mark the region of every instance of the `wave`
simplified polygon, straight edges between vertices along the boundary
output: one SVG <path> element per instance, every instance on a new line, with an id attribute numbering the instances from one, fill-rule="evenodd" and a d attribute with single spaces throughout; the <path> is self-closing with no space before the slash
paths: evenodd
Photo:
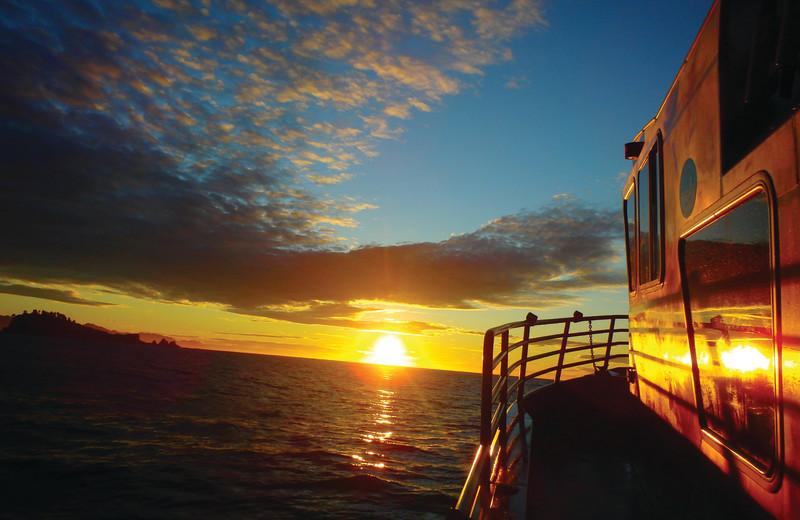
<path id="1" fill-rule="evenodd" d="M 323 463 L 343 461 L 352 461 L 352 456 L 330 451 L 316 449 L 318 450 L 311 450 L 303 452 L 296 452 L 291 454 L 291 456 L 317 463 Z"/>
<path id="2" fill-rule="evenodd" d="M 406 453 L 419 453 L 428 454 L 432 453 L 428 450 L 420 447 L 404 444 L 398 443 L 384 443 L 380 446 L 391 451 Z"/>
<path id="3" fill-rule="evenodd" d="M 308 483 L 308 488 L 321 489 L 336 492 L 346 491 L 349 492 L 365 492 L 372 493 L 396 491 L 402 489 L 402 486 L 389 480 L 385 480 L 373 475 L 365 474 L 346 476 L 330 478 Z"/>
<path id="4" fill-rule="evenodd" d="M 52 517 L 52 511 L 65 511 L 81 518 L 136 517 L 177 517 L 205 519 L 263 517 L 279 520 L 395 520 L 441 518 L 455 499 L 472 457 L 477 439 L 474 398 L 479 378 L 425 371 L 395 382 L 361 380 L 349 364 L 224 353 L 176 351 L 155 360 L 130 349 L 96 352 L 25 344 L 0 349 L 0 366 L 14 367 L 0 382 L 0 404 L 7 426 L 0 429 L 0 460 L 14 463 L 0 469 L 15 500 L 10 516 L 23 518 Z M 391 424 L 375 424 L 375 413 L 391 414 Z M 429 405 L 434 401 L 451 403 L 446 413 Z M 375 401 L 375 395 L 393 391 L 391 402 Z"/>

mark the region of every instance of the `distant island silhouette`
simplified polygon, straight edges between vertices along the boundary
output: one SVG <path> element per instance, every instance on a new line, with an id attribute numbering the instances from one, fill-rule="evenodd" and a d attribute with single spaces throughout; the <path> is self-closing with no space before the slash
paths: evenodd
<path id="1" fill-rule="evenodd" d="M 21 314 L 11 316 L 6 327 L 0 330 L 0 334 L 15 334 L 33 336 L 39 336 L 130 344 L 155 345 L 169 347 L 181 347 L 174 341 L 167 341 L 164 337 L 158 342 L 143 342 L 138 334 L 112 332 L 97 326 L 79 324 L 62 313 L 35 310 L 31 312 L 25 311 Z"/>

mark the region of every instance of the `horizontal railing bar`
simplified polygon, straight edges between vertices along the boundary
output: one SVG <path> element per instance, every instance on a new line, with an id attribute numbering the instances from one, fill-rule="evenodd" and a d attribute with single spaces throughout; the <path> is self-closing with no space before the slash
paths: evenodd
<path id="1" fill-rule="evenodd" d="M 545 325 L 562 324 L 568 322 L 579 323 L 589 321 L 599 321 L 615 319 L 627 319 L 628 315 L 601 315 L 599 316 L 590 316 L 578 318 L 572 317 L 566 317 L 549 319 L 545 319 L 533 321 L 522 321 L 512 322 L 489 329 L 488 332 L 491 332 L 494 336 L 501 334 L 506 331 L 515 328 L 523 327 L 527 325 L 539 327 Z"/>
<path id="2" fill-rule="evenodd" d="M 626 333 L 630 331 L 626 329 L 611 328 L 610 325 L 608 328 L 594 329 L 592 331 L 586 330 L 581 330 L 569 332 L 567 335 L 568 338 L 583 336 L 606 334 L 610 332 L 619 333 Z M 509 351 L 522 346 L 526 344 L 530 345 L 553 339 L 560 339 L 564 337 L 563 331 L 562 333 L 555 333 L 544 336 L 541 336 L 530 338 L 526 341 L 524 340 L 520 340 L 514 343 L 509 346 Z"/>
<path id="3" fill-rule="evenodd" d="M 515 380 L 508 388 L 508 394 L 511 395 L 520 385 L 547 373 L 555 371 L 558 367 L 553 366 L 527 375 L 524 378 Z M 629 356 L 626 352 L 625 354 L 612 354 L 606 357 L 605 354 L 595 360 L 596 363 L 604 362 L 605 360 L 620 359 Z M 589 358 L 586 360 L 580 362 L 587 365 L 592 362 Z M 560 368 L 568 368 L 573 365 L 564 365 Z"/>
<path id="4" fill-rule="evenodd" d="M 555 365 L 531 374 L 527 374 L 525 378 L 518 378 L 509 386 L 508 390 L 509 396 L 521 385 L 526 382 L 539 376 L 557 370 Z M 629 355 L 626 353 L 619 353 L 617 354 L 611 354 L 607 357 L 602 355 L 594 361 L 598 363 L 608 360 L 623 358 Z M 591 360 L 585 360 L 584 363 L 588 364 L 592 362 Z M 567 368 L 567 365 L 563 365 L 562 368 Z M 557 354 L 558 352 L 553 353 Z"/>
<path id="5" fill-rule="evenodd" d="M 525 341 L 524 340 L 520 340 L 516 342 L 511 344 L 510 344 L 507 351 L 511 352 L 525 345 Z"/>
<path id="6" fill-rule="evenodd" d="M 605 342 L 594 344 L 583 344 L 565 349 L 565 353 L 569 353 L 594 348 L 599 349 L 603 348 L 626 345 L 627 341 L 617 341 L 609 343 Z M 527 362 L 538 360 L 560 353 L 560 348 L 559 350 L 542 353 L 526 358 Z M 605 355 L 601 355 L 602 358 Z"/>
<path id="7" fill-rule="evenodd" d="M 571 363 L 565 364 L 561 367 L 563 369 L 573 368 L 578 366 L 587 365 L 593 363 L 593 360 L 582 360 L 584 361 L 579 361 Z M 609 356 L 609 359 L 613 359 L 621 357 L 627 356 L 627 354 L 619 354 L 614 356 Z"/>
<path id="8" fill-rule="evenodd" d="M 509 424 L 507 428 L 507 433 L 514 428 L 514 426 L 518 425 L 521 418 L 523 414 L 520 410 L 514 417 L 512 421 Z M 513 402 L 516 403 L 516 400 Z M 510 406 L 509 409 L 511 408 Z"/>
<path id="9" fill-rule="evenodd" d="M 492 369 L 493 371 L 501 364 L 502 360 L 507 358 L 508 351 L 501 351 L 497 356 L 493 358 L 492 365 Z"/>
<path id="10" fill-rule="evenodd" d="M 592 360 L 584 360 L 582 361 L 578 361 L 571 363 L 566 363 L 562 366 L 562 370 L 590 364 L 592 363 Z"/>
<path id="11" fill-rule="evenodd" d="M 601 343 L 599 344 L 582 344 L 564 349 L 565 354 L 583 351 L 585 350 L 598 349 L 608 347 L 608 343 Z M 600 358 L 604 357 L 604 355 L 599 355 Z"/>
<path id="12" fill-rule="evenodd" d="M 474 502 L 480 483 L 480 476 L 484 467 L 488 461 L 486 450 L 489 448 L 479 444 L 469 473 L 464 487 L 454 508 L 465 513 L 467 507 L 471 508 Z"/>
<path id="13" fill-rule="evenodd" d="M 532 338 L 527 341 L 521 340 L 510 345 L 508 349 L 497 354 L 493 359 L 492 368 L 496 368 L 503 358 L 508 356 L 509 353 L 527 344 L 530 346 L 543 341 L 554 339 L 561 339 L 565 336 L 562 332 L 561 334 L 554 334 L 542 337 Z M 571 332 L 566 335 L 567 338 L 572 338 L 595 335 L 605 335 L 613 332 L 615 334 L 628 332 L 628 329 L 616 329 L 608 328 L 589 331 L 585 331 Z M 595 346 L 607 346 L 607 342 L 603 343 L 599 343 Z M 552 345 L 555 347 L 559 347 L 559 345 Z"/>
<path id="14" fill-rule="evenodd" d="M 502 406 L 498 406 L 495 411 L 492 417 L 491 426 L 491 431 L 495 433 L 498 429 L 498 424 L 500 419 L 503 415 L 502 410 Z"/>
<path id="15" fill-rule="evenodd" d="M 585 344 L 575 347 L 571 347 L 565 350 L 565 353 L 570 353 L 594 348 L 599 349 L 618 346 L 627 345 L 627 341 L 615 341 L 610 343 L 606 342 L 598 343 L 593 345 Z M 521 364 L 542 359 L 559 354 L 561 349 L 557 350 L 540 353 L 517 361 L 510 365 L 508 370 L 509 374 Z M 604 354 L 600 354 L 598 359 L 602 360 L 605 358 Z"/>
<path id="16" fill-rule="evenodd" d="M 584 331 L 580 330 L 576 332 L 569 332 L 567 335 L 568 338 L 593 334 L 606 334 L 613 331 L 615 333 L 624 333 L 628 332 L 628 329 L 621 329 L 613 328 L 615 329 L 609 328 L 603 329 L 599 329 L 591 331 Z M 560 339 L 564 337 L 563 331 L 562 333 L 553 334 L 531 338 L 527 341 L 529 345 L 552 339 Z"/>
<path id="17" fill-rule="evenodd" d="M 515 397 L 514 399 L 510 399 L 508 402 L 508 406 L 506 408 L 506 413 L 509 414 L 509 412 L 513 411 L 513 407 L 517 404 Z M 515 420 L 519 417 L 520 413 L 518 410 L 514 415 L 515 416 L 514 418 L 509 425 L 513 424 Z"/>
<path id="18" fill-rule="evenodd" d="M 508 388 L 509 395 L 513 395 L 513 393 L 523 382 L 527 380 L 528 379 L 518 379 Z"/>
<path id="19" fill-rule="evenodd" d="M 556 366 L 552 366 L 547 368 L 546 368 L 527 375 L 522 381 L 526 382 L 539 376 L 555 371 L 559 368 Z M 562 369 L 569 368 L 583 364 L 588 364 L 592 363 L 592 360 L 583 360 L 578 365 L 570 364 L 566 364 L 562 365 Z M 626 353 L 622 354 L 613 354 L 608 356 L 608 360 L 626 357 L 629 355 Z M 606 359 L 606 357 L 602 355 L 601 360 Z"/>
<path id="20" fill-rule="evenodd" d="M 568 338 L 572 338 L 589 336 L 593 336 L 606 335 L 612 332 L 616 335 L 617 333 L 621 333 L 621 331 L 614 329 L 600 329 L 598 330 L 588 331 L 572 332 L 567 335 Z"/>
<path id="21" fill-rule="evenodd" d="M 493 435 L 500 429 L 498 424 L 502 415 L 502 404 L 498 404 L 498 406 L 493 414 L 491 430 Z M 506 413 L 511 409 L 516 402 L 514 399 L 506 408 Z M 520 413 L 515 414 L 515 419 L 519 414 Z"/>
<path id="22" fill-rule="evenodd" d="M 494 385 L 492 389 L 491 398 L 491 402 L 493 403 L 497 402 L 497 397 L 503 385 L 507 381 L 508 377 L 506 376 L 498 376 L 498 380 Z"/>
<path id="23" fill-rule="evenodd" d="M 524 361 L 526 363 L 542 359 L 559 354 L 561 352 L 560 347 L 558 350 L 550 351 L 541 353 L 519 360 L 509 367 L 508 372 L 512 373 L 512 367 L 516 368 L 519 365 Z M 586 343 L 576 347 L 571 347 L 565 350 L 565 353 L 580 351 L 581 349 L 586 350 L 593 348 L 601 349 L 609 347 L 609 342 L 603 342 L 592 345 Z M 610 345 L 611 347 L 624 345 L 628 343 L 624 341 L 612 342 Z M 601 358 L 605 356 L 602 354 Z"/>
<path id="24" fill-rule="evenodd" d="M 492 366 L 493 370 L 499 365 L 504 357 L 507 357 L 509 350 L 507 351 L 498 353 L 493 359 Z M 559 334 L 551 337 L 543 338 L 541 339 L 552 339 L 563 338 L 564 334 Z M 515 344 L 517 348 L 523 346 L 524 342 L 517 342 L 520 344 Z M 560 348 L 560 344 L 548 345 L 554 348 Z M 531 344 L 536 342 L 536 340 L 528 340 L 529 347 Z"/>
<path id="25" fill-rule="evenodd" d="M 508 373 L 509 375 L 513 375 L 514 370 L 515 370 L 521 365 L 526 362 L 527 358 L 522 358 L 512 363 L 508 368 Z"/>
<path id="26" fill-rule="evenodd" d="M 558 350 L 550 351 L 538 354 L 533 356 L 529 356 L 526 360 L 528 362 L 546 358 L 554 355 L 558 355 L 560 352 L 560 347 Z"/>

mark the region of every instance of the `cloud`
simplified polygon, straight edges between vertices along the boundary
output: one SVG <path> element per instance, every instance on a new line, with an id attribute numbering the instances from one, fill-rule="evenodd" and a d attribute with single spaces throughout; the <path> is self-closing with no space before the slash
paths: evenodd
<path id="1" fill-rule="evenodd" d="M 476 11 L 476 18 L 475 23 L 478 34 L 484 39 L 505 41 L 514 38 L 521 31 L 533 26 L 546 25 L 538 2 L 534 0 L 514 0 L 504 9 L 492 9 L 480 6 Z"/>
<path id="2" fill-rule="evenodd" d="M 252 309 L 236 309 L 232 311 L 246 315 L 264 317 L 275 320 L 310 325 L 323 325 L 364 330 L 373 330 L 377 328 L 386 332 L 398 332 L 412 334 L 424 334 L 434 332 L 452 331 L 456 329 L 441 324 L 417 321 L 399 320 L 382 320 L 366 319 L 364 315 L 381 309 L 376 308 L 355 306 L 347 303 L 311 301 L 300 305 L 285 305 Z M 473 333 L 459 329 L 460 333 Z"/>
<path id="3" fill-rule="evenodd" d="M 297 336 L 281 334 L 264 334 L 250 333 L 228 332 L 223 332 L 217 331 L 213 334 L 224 336 L 234 336 L 257 337 L 275 339 L 306 339 L 301 336 Z"/>
<path id="4" fill-rule="evenodd" d="M 160 0 L 135 4 L 113 3 L 99 7 L 87 0 L 75 0 L 56 6 L 11 2 L 0 7 L 0 71 L 5 79 L 0 89 L 0 113 L 8 130 L 24 127 L 87 144 L 94 155 L 106 153 L 105 147 L 134 150 L 146 157 L 160 157 L 154 167 L 166 175 L 191 182 L 211 165 L 226 171 L 259 171 L 268 183 L 275 180 L 314 192 L 322 179 L 345 180 L 354 166 L 375 156 L 376 142 L 399 137 L 405 128 L 396 124 L 409 119 L 418 111 L 432 111 L 443 97 L 457 94 L 475 73 L 507 56 L 506 42 L 514 35 L 542 23 L 538 3 L 516 1 L 501 8 L 490 1 L 409 2 L 401 8 L 392 3 L 353 0 L 329 2 L 277 0 L 265 3 L 227 2 L 224 6 L 202 1 Z"/>
<path id="5" fill-rule="evenodd" d="M 352 178 L 352 174 L 342 173 L 344 174 L 340 174 L 331 176 L 322 176 L 313 174 L 309 174 L 308 178 L 314 182 L 320 184 L 325 184 L 329 185 L 334 184 L 338 184 L 346 181 Z"/>
<path id="6" fill-rule="evenodd" d="M 0 139 L 15 151 L 8 163 L 12 170 L 27 174 L 0 177 L 0 219 L 8 246 L 0 260 L 0 270 L 6 277 L 40 283 L 100 284 L 128 294 L 167 301 L 216 302 L 239 312 L 286 320 L 291 313 L 295 320 L 360 327 L 352 301 L 381 301 L 440 308 L 474 308 L 481 305 L 541 307 L 563 301 L 587 289 L 622 285 L 624 274 L 612 268 L 619 259 L 621 223 L 615 212 L 593 209 L 577 199 L 560 195 L 547 207 L 500 218 L 473 232 L 439 242 L 337 249 L 334 229 L 325 227 L 335 212 L 342 216 L 339 226 L 348 225 L 344 215 L 364 209 L 359 201 L 326 202 L 282 186 L 279 179 L 244 169 L 234 172 L 215 168 L 197 177 L 181 179 L 164 173 L 176 163 L 173 157 L 120 147 L 103 149 L 99 154 L 88 145 L 35 129 L 0 132 Z M 116 128 L 109 126 L 103 132 L 113 137 Z"/>
<path id="7" fill-rule="evenodd" d="M 100 285 L 135 296 L 167 301 L 216 302 L 238 312 L 280 319 L 363 328 L 371 325 L 353 302 L 382 301 L 442 308 L 472 308 L 482 305 L 547 305 L 587 288 L 621 283 L 621 274 L 610 267 L 616 259 L 619 222 L 614 214 L 582 207 L 577 200 L 559 200 L 546 209 L 503 217 L 474 232 L 437 243 L 367 246 L 348 250 L 340 233 L 376 204 L 345 195 L 330 196 L 319 190 L 351 180 L 353 166 L 376 155 L 376 143 L 402 135 L 406 121 L 421 111 L 433 111 L 444 97 L 455 95 L 486 67 L 509 58 L 508 40 L 543 22 L 537 2 L 516 1 L 501 7 L 490 1 L 467 0 L 407 3 L 402 11 L 393 3 L 373 1 L 226 3 L 225 17 L 213 3 L 182 0 L 102 4 L 78 0 L 42 7 L 37 3 L 5 3 L 0 9 L 0 133 L 4 174 L 0 178 L 0 225 L 4 230 L 0 275 L 19 284 L 5 284 L 3 291 L 92 305 L 57 284 Z M 440 324 L 403 322 L 404 330 L 443 330 Z"/>
<path id="8" fill-rule="evenodd" d="M 76 291 L 58 289 L 46 287 L 39 287 L 32 285 L 4 283 L 0 283 L 0 293 L 37 298 L 72 304 L 92 306 L 107 306 L 114 305 L 109 303 L 87 300 L 81 297 Z"/>

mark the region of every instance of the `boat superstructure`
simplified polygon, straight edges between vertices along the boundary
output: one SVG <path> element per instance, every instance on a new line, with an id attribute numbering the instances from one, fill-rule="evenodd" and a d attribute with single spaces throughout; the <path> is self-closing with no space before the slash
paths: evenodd
<path id="1" fill-rule="evenodd" d="M 482 405 L 481 448 L 454 515 L 472 518 L 534 517 L 531 490 L 544 485 L 535 453 L 552 449 L 538 444 L 536 431 L 552 429 L 546 422 L 576 414 L 565 408 L 556 414 L 549 413 L 564 393 L 587 394 L 573 403 L 589 414 L 594 396 L 607 392 L 626 413 L 615 418 L 634 430 L 639 423 L 667 426 L 670 450 L 684 444 L 690 448 L 676 474 L 710 464 L 713 470 L 703 480 L 721 479 L 722 486 L 774 519 L 800 518 L 800 153 L 800 3 L 795 0 L 716 0 L 657 114 L 624 149 L 633 166 L 622 193 L 628 275 L 627 364 L 620 370 L 610 369 L 612 359 L 597 355 L 597 339 L 607 333 L 607 347 L 613 351 L 618 323 L 599 325 L 600 317 L 572 316 L 561 324 L 593 323 L 589 343 L 596 375 L 565 383 L 562 371 L 573 362 L 557 359 L 550 387 L 530 393 L 538 354 L 533 352 L 528 320 L 490 330 L 486 335 L 499 338 L 499 353 L 484 351 L 484 378 L 495 382 L 488 397 L 502 404 Z M 669 486 L 671 478 L 640 478 L 651 473 L 641 457 L 625 455 L 631 483 Z M 705 518 L 725 518 L 730 500 L 712 500 L 713 491 L 705 500 L 686 505 L 685 519 L 702 506 Z M 639 498 L 631 495 L 627 510 L 615 515 L 636 518 Z M 639 438 L 605 428 L 603 420 L 591 426 L 638 443 Z M 505 361 L 512 350 L 522 356 L 518 362 Z M 642 437 L 662 438 L 662 434 L 643 430 Z M 518 339 L 503 338 L 511 330 L 521 331 Z M 644 492 L 646 499 L 671 494 Z M 565 333 L 562 338 L 567 344 L 578 339 Z M 524 494 L 522 512 L 513 509 Z"/>

